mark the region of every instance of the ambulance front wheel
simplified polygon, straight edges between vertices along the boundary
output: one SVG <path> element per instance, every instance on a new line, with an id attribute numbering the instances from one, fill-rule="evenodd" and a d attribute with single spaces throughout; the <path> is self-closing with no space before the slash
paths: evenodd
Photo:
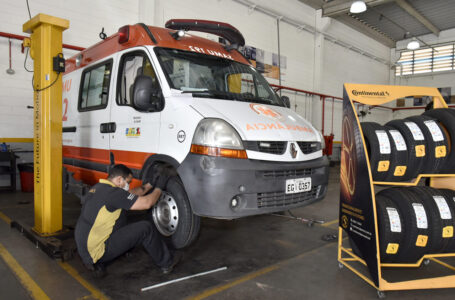
<path id="1" fill-rule="evenodd" d="M 152 218 L 158 230 L 163 236 L 167 237 L 174 248 L 179 249 L 188 246 L 194 242 L 198 235 L 200 228 L 200 217 L 193 214 L 189 201 L 181 180 L 177 177 L 172 177 L 168 182 L 166 187 L 157 203 L 153 206 L 151 213 Z"/>

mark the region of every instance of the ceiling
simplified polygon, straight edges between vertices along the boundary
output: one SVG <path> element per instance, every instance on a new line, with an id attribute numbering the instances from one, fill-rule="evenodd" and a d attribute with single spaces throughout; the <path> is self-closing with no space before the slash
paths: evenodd
<path id="1" fill-rule="evenodd" d="M 298 0 L 316 9 L 322 9 L 322 15 L 325 17 L 331 17 L 371 37 L 389 47 L 395 47 L 397 41 L 413 37 L 418 37 L 422 35 L 431 34 L 438 36 L 440 31 L 455 28 L 455 1 L 451 0 L 367 0 L 363 1 L 367 4 L 367 11 L 359 14 L 352 14 L 348 11 L 353 0 Z"/>

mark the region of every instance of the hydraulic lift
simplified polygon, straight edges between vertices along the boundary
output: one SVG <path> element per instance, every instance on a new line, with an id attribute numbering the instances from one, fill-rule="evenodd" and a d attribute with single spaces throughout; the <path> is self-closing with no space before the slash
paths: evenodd
<path id="1" fill-rule="evenodd" d="M 72 233 L 62 227 L 62 76 L 65 68 L 62 50 L 62 32 L 69 27 L 69 21 L 64 19 L 42 14 L 38 14 L 23 25 L 23 31 L 30 34 L 30 38 L 24 38 L 24 47 L 30 47 L 30 55 L 34 62 L 33 88 L 34 92 L 34 111 L 33 115 L 34 131 L 34 226 L 31 228 L 13 220 L 11 226 L 18 229 L 51 257 L 64 259 L 70 257 L 74 247 L 65 247 Z"/>

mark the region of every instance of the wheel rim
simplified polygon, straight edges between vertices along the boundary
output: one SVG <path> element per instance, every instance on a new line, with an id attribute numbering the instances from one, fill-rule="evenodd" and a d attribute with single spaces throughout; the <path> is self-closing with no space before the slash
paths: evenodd
<path id="1" fill-rule="evenodd" d="M 163 191 L 160 198 L 153 208 L 153 214 L 152 212 L 154 222 L 158 230 L 162 235 L 167 236 L 173 235 L 178 226 L 179 217 L 177 204 L 173 196 Z"/>

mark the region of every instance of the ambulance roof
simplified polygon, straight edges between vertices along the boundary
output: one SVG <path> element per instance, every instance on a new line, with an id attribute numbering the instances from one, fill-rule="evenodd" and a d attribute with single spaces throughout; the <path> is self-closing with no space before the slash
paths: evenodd
<path id="1" fill-rule="evenodd" d="M 121 43 L 119 41 L 121 34 L 118 32 L 94 45 L 84 50 L 70 58 L 66 61 L 66 74 L 78 69 L 94 63 L 110 55 L 123 50 L 138 46 L 147 45 L 198 52 L 232 59 L 241 63 L 249 64 L 248 60 L 236 50 L 227 51 L 222 44 L 212 41 L 208 39 L 192 35 L 187 33 L 177 41 L 171 34 L 176 30 L 150 26 L 142 24 L 135 25 L 129 25 L 129 33 L 127 42 Z M 76 58 L 81 56 L 81 63 L 76 67 Z"/>

